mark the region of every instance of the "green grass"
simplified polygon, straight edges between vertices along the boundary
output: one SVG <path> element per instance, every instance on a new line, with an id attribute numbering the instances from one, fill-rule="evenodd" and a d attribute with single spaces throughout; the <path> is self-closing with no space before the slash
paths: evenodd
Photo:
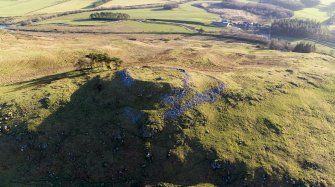
<path id="1" fill-rule="evenodd" d="M 283 37 L 285 38 L 281 38 L 290 42 L 294 45 L 300 42 L 308 42 L 312 43 L 316 45 L 316 51 L 317 53 L 326 54 L 333 56 L 335 55 L 335 47 L 328 45 L 313 41 L 306 39 L 298 39 L 286 37 Z"/>
<path id="2" fill-rule="evenodd" d="M 97 0 L 68 0 L 63 3 L 62 3 L 52 6 L 46 8 L 33 12 L 34 14 L 51 13 L 63 12 L 77 10 L 87 8 L 94 2 Z"/>
<path id="3" fill-rule="evenodd" d="M 0 16 L 26 16 L 38 14 L 54 13 L 70 11 L 83 9 L 89 7 L 96 0 L 50 0 L 46 1 L 42 0 L 20 0 L 14 1 L 4 0 L 0 0 Z"/>
<path id="4" fill-rule="evenodd" d="M 42 31 L 52 31 L 56 30 L 60 32 L 88 32 L 95 33 L 93 32 L 100 33 L 154 33 L 158 34 L 171 33 L 179 33 L 183 34 L 191 33 L 195 32 L 184 27 L 169 24 L 153 23 L 147 23 L 136 21 L 123 21 L 119 22 L 101 21 L 85 21 L 85 24 L 81 23 L 74 23 L 74 25 L 69 26 L 49 24 L 39 24 L 41 25 L 27 27 L 28 29 Z"/>
<path id="5" fill-rule="evenodd" d="M 170 20 L 189 21 L 200 22 L 206 24 L 208 24 L 215 20 L 219 20 L 219 15 L 209 13 L 202 9 L 197 8 L 192 6 L 192 3 L 188 3 L 180 6 L 180 8 L 168 11 L 164 10 L 148 9 L 128 10 L 124 10 L 112 11 L 115 12 L 120 12 L 129 14 L 131 17 L 131 19 L 161 19 Z M 80 22 L 83 20 L 89 19 L 89 15 L 92 13 L 80 13 L 82 14 L 77 14 L 61 17 L 54 19 L 46 21 L 45 23 L 55 23 L 76 24 L 85 24 L 85 21 Z M 95 22 L 98 24 L 100 22 Z"/>
<path id="6" fill-rule="evenodd" d="M 143 0 L 139 1 L 135 0 L 130 0 L 126 1 L 122 0 L 114 0 L 112 1 L 107 3 L 101 6 L 104 7 L 121 6 L 126 6 L 141 5 L 146 4 L 163 3 L 168 3 L 173 2 L 175 1 L 163 0 Z"/>
<path id="7" fill-rule="evenodd" d="M 321 0 L 321 4 L 315 7 L 310 8 L 306 8 L 295 12 L 295 18 L 302 18 L 316 20 L 322 22 L 326 20 L 334 13 L 335 13 L 335 10 L 331 8 L 327 8 L 331 3 L 335 3 L 335 1 L 333 0 Z"/>
<path id="8" fill-rule="evenodd" d="M 326 45 L 320 43 L 312 42 L 314 41 L 304 40 L 297 40 L 294 42 L 292 43 L 297 43 L 301 41 L 307 42 L 311 42 L 315 44 L 316 46 L 316 50 L 318 53 L 327 54 L 334 56 L 335 56 L 335 47 L 326 46 Z"/>
<path id="9" fill-rule="evenodd" d="M 88 13 L 83 13 L 59 17 L 54 19 L 49 20 L 38 23 L 39 26 L 47 27 L 53 24 L 66 24 L 76 26 L 112 26 L 111 31 L 128 32 L 182 32 L 187 33 L 192 32 L 180 26 L 163 24 L 145 23 L 141 23 L 132 21 L 117 23 L 109 21 L 94 21 L 89 19 L 90 12 Z M 212 14 L 207 12 L 206 11 L 192 6 L 192 3 L 188 3 L 183 5 L 182 5 L 177 9 L 168 11 L 162 10 L 150 9 L 128 10 L 124 10 L 112 11 L 115 12 L 120 12 L 129 14 L 131 17 L 131 19 L 151 19 L 170 20 L 185 21 L 198 22 L 205 25 L 185 24 L 193 27 L 197 29 L 201 28 L 207 31 L 219 31 L 222 29 L 210 26 L 206 26 L 213 21 L 219 19 L 219 15 Z"/>
<path id="10" fill-rule="evenodd" d="M 331 3 L 335 3 L 335 1 L 333 0 L 321 0 L 321 2 L 318 6 L 314 7 L 307 8 L 300 10 L 294 12 L 294 18 L 305 19 L 310 19 L 315 20 L 321 22 L 326 21 L 331 15 L 335 13 L 335 9 L 334 8 L 330 8 L 329 6 Z M 255 0 L 241 0 L 239 1 L 246 2 L 255 2 Z"/>
<path id="11" fill-rule="evenodd" d="M 115 32 L 119 31 L 132 32 L 156 32 L 167 33 L 171 32 L 171 33 L 175 32 L 186 33 L 190 33 L 192 32 L 182 27 L 170 25 L 162 24 L 148 23 L 144 23 L 132 21 L 128 21 L 124 23 L 115 24 L 117 25 L 112 25 L 112 27 L 120 27 L 115 29 Z"/>
<path id="12" fill-rule="evenodd" d="M 17 142 L 0 143 L 1 147 L 6 146 L 17 147 L 18 151 L 6 150 L 0 158 L 4 159 L 15 152 L 15 156 L 2 163 L 9 168 L 13 162 L 28 174 L 26 182 L 39 181 L 50 171 L 55 174 L 46 180 L 55 184 L 67 184 L 66 177 L 75 185 L 81 181 L 71 177 L 85 171 L 90 177 L 89 182 L 122 185 L 124 180 L 134 184 L 139 181 L 148 184 L 156 184 L 162 181 L 182 185 L 195 185 L 204 183 L 216 185 L 225 185 L 221 177 L 228 177 L 224 169 L 213 171 L 210 164 L 215 160 L 230 162 L 226 166 L 229 170 L 230 176 L 237 180 L 230 181 L 236 185 L 241 185 L 243 181 L 257 185 L 265 182 L 268 186 L 274 183 L 287 184 L 280 178 L 286 176 L 302 184 L 312 184 L 318 181 L 330 186 L 334 183 L 332 177 L 335 170 L 332 158 L 334 144 L 333 123 L 335 119 L 333 94 L 334 88 L 333 64 L 324 60 L 322 56 L 312 54 L 302 60 L 298 54 L 287 53 L 284 58 L 279 52 L 256 51 L 252 48 L 244 48 L 245 53 L 250 49 L 256 57 L 247 57 L 235 66 L 240 68 L 229 73 L 207 72 L 225 82 L 227 88 L 222 98 L 216 102 L 203 104 L 187 112 L 177 120 L 164 121 L 163 114 L 170 106 L 160 104 L 159 98 L 182 85 L 182 75 L 175 70 L 166 68 L 129 68 L 130 75 L 138 82 L 132 87 L 127 88 L 121 84 L 118 77 L 112 72 L 94 73 L 82 76 L 78 71 L 43 78 L 0 88 L 0 92 L 4 94 L 0 102 L 10 104 L 1 111 L 1 115 L 12 114 L 11 119 L 6 123 L 12 127 L 13 132 L 23 132 L 22 139 Z M 193 64 L 191 87 L 201 91 L 209 89 L 214 81 L 196 68 L 200 64 Z M 28 148 L 20 153 L 19 146 L 33 141 L 24 135 L 36 132 L 39 143 L 48 143 L 48 148 L 44 150 L 36 150 Z M 129 122 L 130 115 L 122 115 L 124 105 L 146 113 L 146 117 L 136 125 Z M 118 172 L 121 167 L 129 168 L 129 173 L 120 180 L 106 180 L 105 177 L 110 175 L 104 171 Z M 151 138 L 141 138 L 144 126 L 149 129 L 157 129 L 159 133 Z M 45 165 L 52 156 L 53 168 L 35 167 L 35 162 Z M 315 164 L 323 170 L 307 168 L 301 164 L 306 161 Z M 59 133 L 63 131 L 72 135 L 60 144 Z M 64 156 L 70 152 L 78 156 L 71 163 Z M 147 161 L 145 157 L 146 151 L 150 151 L 154 156 L 152 161 Z M 256 63 L 267 58 L 271 58 L 264 65 L 267 69 Z M 120 138 L 105 144 L 111 137 L 118 137 L 121 131 Z M 25 161 L 25 154 L 30 154 L 33 161 Z M 96 90 L 96 84 L 102 84 L 102 92 Z M 88 150 L 97 150 L 98 152 L 82 152 L 83 146 Z M 208 83 L 199 83 L 197 79 L 208 79 Z M 146 172 L 150 178 L 140 176 L 140 172 Z M 265 173 L 271 180 L 261 181 Z M 54 153 L 57 146 L 61 147 L 62 152 Z M 114 152 L 109 147 L 118 147 L 119 151 Z M 245 60 L 249 60 L 250 65 L 242 65 Z M 86 163 L 87 168 L 75 167 Z M 107 162 L 107 168 L 103 167 L 103 162 Z M 14 124 L 18 124 L 20 128 L 14 128 Z M 187 98 L 193 97 L 190 91 Z M 309 81 L 321 87 L 315 87 Z M 165 157 L 170 151 L 170 158 Z M 207 125 L 202 125 L 204 119 Z M 121 139 L 124 144 L 118 144 Z M 160 167 L 160 173 L 155 172 Z M 105 155 L 100 159 L 99 154 Z M 280 61 L 274 61 L 277 57 Z M 28 131 L 22 130 L 26 127 Z"/>
<path id="13" fill-rule="evenodd" d="M 42 0 L 21 0 L 15 1 L 1 0 L 0 3 L 0 16 L 20 16 L 25 15 L 38 10 L 64 2 L 65 1 L 57 0 L 52 0 L 48 1 Z"/>
<path id="14" fill-rule="evenodd" d="M 277 51 L 261 50 L 250 44 L 233 43 L 211 40 L 210 44 L 203 38 L 178 38 L 162 41 L 160 37 L 148 35 L 148 38 L 134 35 L 127 36 L 67 35 L 40 36 L 34 40 L 16 35 L 19 39 L 7 37 L 1 45 L 7 49 L 1 54 L 3 62 L 0 67 L 5 72 L 4 79 L 16 77 L 11 84 L 0 86 L 1 122 L 11 128 L 0 136 L 0 147 L 2 151 L 0 158 L 2 164 L 0 185 L 9 185 L 14 177 L 17 184 L 44 184 L 44 180 L 58 186 L 71 185 L 88 185 L 103 183 L 114 186 L 139 183 L 154 185 L 161 182 L 186 186 L 203 184 L 221 186 L 227 184 L 221 179 L 227 177 L 227 169 L 234 180 L 230 182 L 238 187 L 242 185 L 241 180 L 256 186 L 264 185 L 271 186 L 275 184 L 287 185 L 286 180 L 281 180 L 285 175 L 302 184 L 314 184 L 319 181 L 327 186 L 334 185 L 334 144 L 335 100 L 334 96 L 335 86 L 334 58 L 317 54 L 286 53 Z M 66 73 L 49 73 L 42 76 L 37 72 L 35 77 L 28 77 L 28 81 L 23 82 L 25 73 L 31 74 L 28 67 L 33 67 L 32 60 L 22 64 L 24 58 L 33 59 L 45 72 L 63 60 L 64 56 L 75 51 L 82 55 L 93 49 L 121 57 L 125 62 L 124 66 L 136 82 L 135 86 L 127 87 L 122 84 L 118 75 L 114 71 L 94 72 L 86 74 L 68 69 Z M 164 112 L 172 107 L 161 102 L 161 97 L 181 88 L 183 84 L 183 74 L 170 66 L 184 69 L 190 73 L 190 89 L 186 97 L 179 102 L 186 102 L 198 92 L 203 92 L 217 85 L 218 81 L 223 81 L 226 86 L 225 92 L 216 102 L 201 104 L 183 114 L 180 118 L 173 120 L 164 119 Z M 124 113 L 124 107 L 130 107 L 136 111 L 145 113 L 144 117 L 136 124 L 130 123 L 131 114 Z M 225 169 L 211 170 L 211 163 L 215 160 L 222 161 Z M 7 63 L 14 67 L 25 67 L 26 72 L 8 68 Z M 112 177 L 121 170 L 128 173 L 116 179 Z M 39 52 L 17 55 L 29 48 Z M 143 138 L 143 132 L 156 134 L 151 138 Z M 145 158 L 148 151 L 154 155 L 152 161 Z M 47 60 L 53 55 L 56 60 Z M 15 53 L 18 59 L 12 60 Z M 136 39 L 126 40 L 128 36 Z M 267 181 L 262 179 L 266 173 Z M 41 148 L 46 143 L 47 149 Z"/>
<path id="15" fill-rule="evenodd" d="M 310 19 L 315 20 L 321 22 L 326 21 L 329 17 L 327 13 L 322 11 L 318 8 L 305 8 L 305 9 L 298 11 L 295 12 L 295 16 L 293 17 L 298 18 Z"/>

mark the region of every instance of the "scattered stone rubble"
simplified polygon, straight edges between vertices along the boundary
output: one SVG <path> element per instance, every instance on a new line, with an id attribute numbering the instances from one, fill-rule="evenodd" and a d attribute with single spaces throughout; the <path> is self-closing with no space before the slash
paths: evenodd
<path id="1" fill-rule="evenodd" d="M 127 69 L 123 69 L 125 70 L 122 70 L 117 73 L 120 78 L 123 85 L 127 87 L 130 87 L 134 85 L 135 83 L 135 81 L 131 76 L 128 70 Z"/>
<path id="2" fill-rule="evenodd" d="M 190 91 L 189 83 L 191 78 L 190 74 L 186 71 L 182 69 L 177 69 L 183 74 L 184 78 L 183 83 L 183 88 L 177 92 L 174 96 L 172 95 L 166 95 L 161 98 L 162 102 L 167 104 L 171 104 L 172 105 L 176 103 L 187 96 L 189 89 Z"/>
<path id="3" fill-rule="evenodd" d="M 177 104 L 172 108 L 165 113 L 165 118 L 169 119 L 173 119 L 178 117 L 183 114 L 187 111 L 194 108 L 198 105 L 205 103 L 212 103 L 216 101 L 221 95 L 224 91 L 225 86 L 224 85 L 223 83 L 220 83 L 220 85 L 216 87 L 210 89 L 202 93 L 198 93 L 192 98 L 185 103 L 181 105 Z"/>
<path id="4" fill-rule="evenodd" d="M 215 102 L 220 95 L 224 92 L 225 87 L 223 83 L 221 83 L 216 87 L 210 89 L 202 93 L 196 93 L 195 96 L 188 101 L 182 105 L 180 105 L 177 103 L 188 95 L 191 89 L 189 85 L 189 84 L 191 77 L 189 73 L 185 70 L 181 69 L 177 69 L 183 74 L 184 78 L 183 83 L 183 88 L 180 90 L 174 95 L 166 95 L 161 98 L 161 99 L 163 103 L 173 105 L 173 108 L 172 108 L 165 113 L 165 118 L 168 119 L 173 119 L 178 117 L 183 114 L 187 111 L 191 109 L 192 109 L 198 105 L 208 102 Z"/>

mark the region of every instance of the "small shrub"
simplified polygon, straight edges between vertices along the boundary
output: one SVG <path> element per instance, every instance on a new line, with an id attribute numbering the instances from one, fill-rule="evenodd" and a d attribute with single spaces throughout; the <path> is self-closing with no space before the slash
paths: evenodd
<path id="1" fill-rule="evenodd" d="M 297 44 L 293 50 L 293 52 L 306 53 L 311 53 L 316 51 L 316 47 L 315 44 L 303 42 L 301 42 Z"/>
<path id="2" fill-rule="evenodd" d="M 38 22 L 42 21 L 42 18 L 41 17 L 38 17 L 34 18 L 30 21 L 34 22 Z"/>
<path id="3" fill-rule="evenodd" d="M 20 25 L 23 26 L 27 26 L 32 24 L 32 21 L 31 20 L 28 20 L 20 22 Z"/>
<path id="4" fill-rule="evenodd" d="M 206 31 L 202 28 L 201 28 L 197 30 L 199 33 L 204 33 Z"/>

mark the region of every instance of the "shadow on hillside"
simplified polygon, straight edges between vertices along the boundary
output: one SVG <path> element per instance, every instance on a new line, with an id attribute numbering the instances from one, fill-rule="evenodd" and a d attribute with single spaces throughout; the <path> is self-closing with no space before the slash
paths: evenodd
<path id="1" fill-rule="evenodd" d="M 3 152 L 0 160 L 2 170 L 8 170 L 16 168 L 15 178 L 16 184 L 23 179 L 22 183 L 27 185 L 84 186 L 139 186 L 152 185 L 162 182 L 185 186 L 207 183 L 211 183 L 220 186 L 230 185 L 235 186 L 243 186 L 248 169 L 245 163 L 238 161 L 232 162 L 221 160 L 214 161 L 219 158 L 215 149 L 206 149 L 198 139 L 192 138 L 184 133 L 184 129 L 192 129 L 201 116 L 201 113 L 186 121 L 181 118 L 170 121 L 163 121 L 159 124 L 164 127 L 158 131 L 154 128 L 149 129 L 150 137 L 145 129 L 156 122 L 150 119 L 162 115 L 159 111 L 167 107 L 160 103 L 161 96 L 171 92 L 170 84 L 141 81 L 136 81 L 132 86 L 126 86 L 118 76 L 110 76 L 104 79 L 98 76 L 89 81 L 73 94 L 69 102 L 55 111 L 40 124 L 35 132 L 30 132 L 14 129 L 8 138 L 1 136 L 0 150 L 15 150 L 15 154 Z M 35 84 L 45 84 L 61 78 L 77 76 L 70 73 L 35 80 Z M 255 176 L 261 178 L 267 174 L 263 169 L 256 170 Z M 12 142 L 9 149 L 7 142 Z M 255 186 L 262 185 L 256 181 Z M 266 186 L 266 182 L 261 184 Z"/>
<path id="2" fill-rule="evenodd" d="M 61 73 L 53 75 L 45 76 L 46 77 L 37 78 L 32 80 L 15 83 L 10 86 L 17 86 L 15 90 L 12 91 L 15 91 L 31 87 L 43 85 L 53 83 L 51 82 L 55 81 L 68 78 L 74 78 L 79 77 L 84 75 L 86 73 L 84 73 L 80 71 L 71 71 L 69 72 Z"/>
<path id="3" fill-rule="evenodd" d="M 68 185 L 98 185 L 103 184 L 109 186 L 142 186 L 146 184 L 154 184 L 160 182 L 166 182 L 184 185 L 188 185 L 211 182 L 219 183 L 220 177 L 213 172 L 208 161 L 208 153 L 197 140 L 187 138 L 175 123 L 166 122 L 161 134 L 151 138 L 143 136 L 143 128 L 148 122 L 149 114 L 142 111 L 155 111 L 164 107 L 160 103 L 161 97 L 172 90 L 169 84 L 139 81 L 130 87 L 124 86 L 119 77 L 101 79 L 97 77 L 89 81 L 71 96 L 71 102 L 58 109 L 41 123 L 35 133 L 21 132 L 17 129 L 13 129 L 11 137 L 17 137 L 16 145 L 21 152 L 16 153 L 19 160 L 14 161 L 13 157 L 7 158 L 20 165 L 18 176 L 25 178 L 25 184 L 34 184 L 38 181 L 61 186 Z M 181 146 L 185 144 L 191 147 L 190 151 L 185 155 L 186 159 L 182 162 L 175 158 L 167 158 L 168 151 L 174 148 L 174 145 Z M 34 80 L 30 85 L 45 84 L 61 78 L 79 76 L 78 74 L 68 73 Z M 148 156 L 147 142 L 152 142 L 153 146 L 150 151 L 154 156 Z M 183 135 L 184 144 L 179 144 L 177 139 Z"/>

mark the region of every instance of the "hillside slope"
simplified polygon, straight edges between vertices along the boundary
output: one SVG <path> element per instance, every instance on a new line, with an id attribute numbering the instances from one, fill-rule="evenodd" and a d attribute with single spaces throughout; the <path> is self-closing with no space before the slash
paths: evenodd
<path id="1" fill-rule="evenodd" d="M 0 182 L 14 183 L 68 185 L 73 184 L 136 185 L 167 183 L 178 185 L 196 185 L 205 184 L 241 186 L 245 184 L 254 185 L 334 185 L 334 98 L 332 94 L 334 90 L 334 83 L 315 87 L 318 83 L 300 78 L 295 80 L 268 85 L 252 94 L 247 94 L 250 88 L 244 87 L 245 91 L 238 92 L 226 90 L 223 82 L 210 76 L 187 70 L 155 67 L 138 67 L 115 72 L 84 75 L 78 72 L 63 74 L 54 81 L 51 77 L 39 79 L 23 85 L 5 88 L 6 95 L 1 104 L 2 125 L 1 130 L 1 176 L 9 179 Z M 283 71 L 285 76 L 295 76 L 289 71 Z M 243 86 L 243 80 L 235 83 Z"/>
<path id="2" fill-rule="evenodd" d="M 9 41 L 19 40 L 14 44 L 3 41 L 2 46 L 6 51 L 0 64 L 0 68 L 9 67 L 3 76 L 4 84 L 14 76 L 12 83 L 0 86 L 0 186 L 135 186 L 152 185 L 213 186 L 335 186 L 335 180 L 335 95 L 335 59 L 326 55 L 289 53 L 265 50 L 250 44 L 242 44 L 235 41 L 219 41 L 209 38 L 170 36 L 165 39 L 148 36 L 144 38 L 132 34 L 132 40 L 126 40 L 122 37 L 100 36 L 45 35 L 28 40 L 21 34 Z M 73 59 L 93 49 L 115 55 L 126 60 L 123 69 L 116 71 L 95 71 L 87 73 L 75 71 L 51 75 L 59 61 L 69 68 Z M 10 57 L 32 46 L 39 53 L 28 53 L 24 56 Z M 24 57 L 44 68 L 42 72 L 32 68 L 32 63 L 22 64 Z M 43 74 L 44 76 L 30 80 L 33 75 Z M 54 59 L 47 62 L 46 54 Z M 19 67 L 26 67 L 25 71 L 20 71 Z M 27 77 L 27 71 L 34 73 Z"/>

